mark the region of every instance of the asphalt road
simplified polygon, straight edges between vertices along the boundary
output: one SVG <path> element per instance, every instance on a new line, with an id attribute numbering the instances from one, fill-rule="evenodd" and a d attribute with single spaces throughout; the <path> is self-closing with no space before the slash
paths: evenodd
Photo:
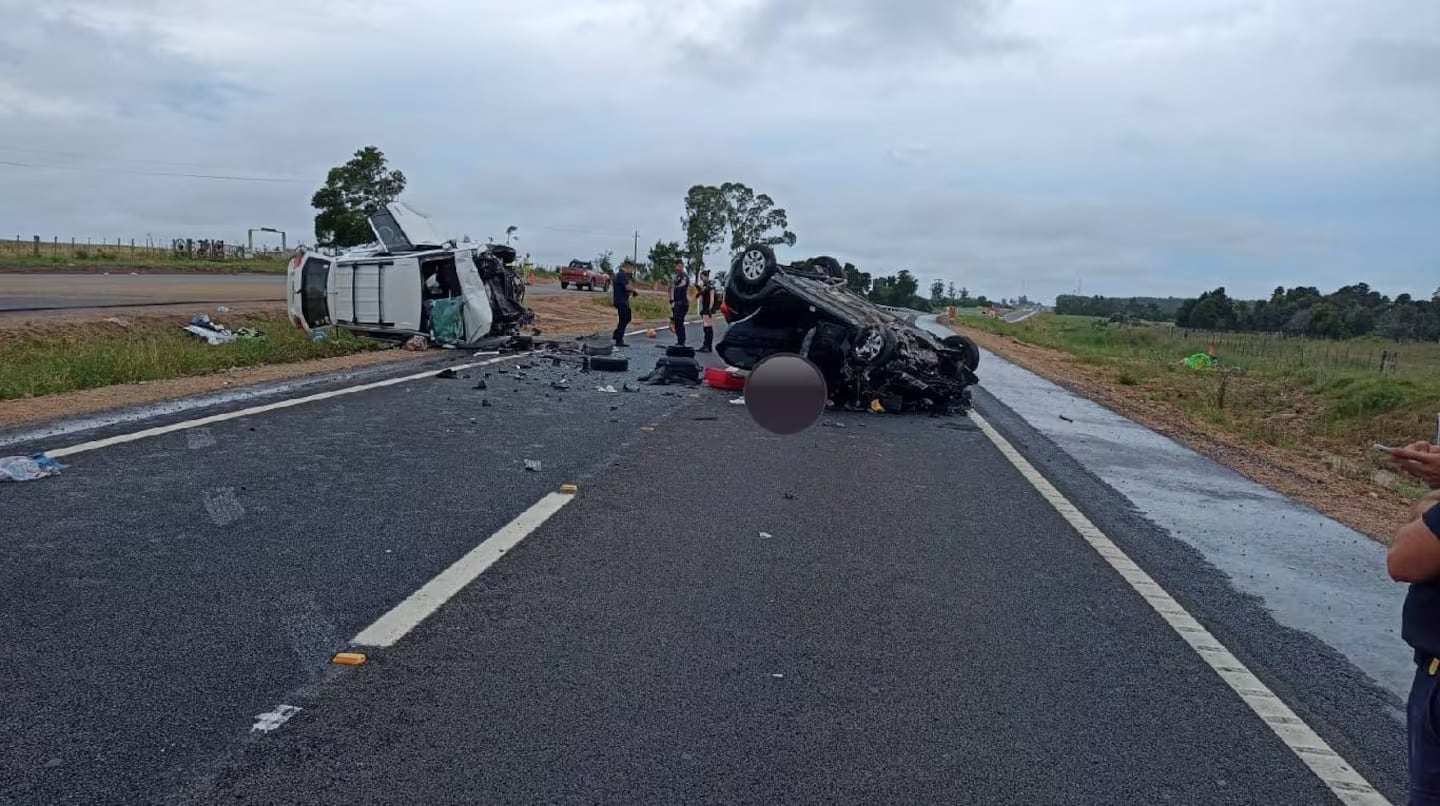
<path id="1" fill-rule="evenodd" d="M 218 304 L 244 302 L 284 302 L 285 276 L 277 274 L 122 274 L 86 274 L 0 273 L 0 312 L 29 312 L 128 307 L 149 307 L 190 303 Z M 535 284 L 526 291 L 528 295 L 547 296 L 565 293 L 585 293 L 572 290 L 562 291 L 557 284 Z"/>
<path id="2" fill-rule="evenodd" d="M 736 803 L 1319 804 L 1340 802 L 967 419 L 842 414 L 788 439 L 761 432 L 723 392 L 657 387 L 608 395 L 594 387 L 621 379 L 543 365 L 468 370 L 469 378 L 420 380 L 78 453 L 62 477 L 1 487 L 0 604 L 0 803 L 395 804 L 489 803 Z M 1141 547 L 1148 570 L 1205 623 L 1246 613 L 1247 640 L 1232 648 L 1325 739 L 1395 802 L 1404 770 L 1401 726 L 1351 687 L 1354 669 L 1292 637 L 1200 564 L 995 399 L 981 392 L 978 409 L 1120 545 Z M 577 497 L 403 639 L 356 668 L 328 662 L 361 630 L 563 482 L 580 485 Z M 661 353 L 636 339 L 636 365 Z"/>

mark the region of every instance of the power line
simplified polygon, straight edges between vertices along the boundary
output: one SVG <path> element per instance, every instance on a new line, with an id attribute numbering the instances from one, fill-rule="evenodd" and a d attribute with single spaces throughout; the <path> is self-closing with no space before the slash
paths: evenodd
<path id="1" fill-rule="evenodd" d="M 62 151 L 0 144 L 0 151 L 16 152 L 66 158 L 73 160 L 98 160 L 108 163 L 128 163 L 166 167 L 197 168 L 215 170 L 213 164 L 207 163 L 184 162 L 115 157 L 101 154 L 87 153 L 72 151 Z"/>
<path id="2" fill-rule="evenodd" d="M 228 175 L 132 170 L 82 167 L 78 166 L 50 165 L 0 160 L 0 165 L 12 167 L 92 173 L 184 178 L 224 181 L 232 181 L 270 183 L 302 183 L 307 180 L 285 178 L 234 176 Z"/>

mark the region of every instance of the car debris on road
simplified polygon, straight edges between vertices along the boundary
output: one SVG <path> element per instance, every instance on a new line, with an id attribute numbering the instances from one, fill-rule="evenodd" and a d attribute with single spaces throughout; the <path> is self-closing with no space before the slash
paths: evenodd
<path id="1" fill-rule="evenodd" d="M 13 481 L 19 482 L 36 480 L 56 475 L 68 467 L 43 453 L 30 456 L 20 456 L 0 457 L 0 482 Z"/>
<path id="2" fill-rule="evenodd" d="M 786 265 L 778 264 L 772 249 L 762 243 L 744 248 L 733 260 L 721 310 L 730 326 L 716 350 L 729 365 L 748 371 L 770 356 L 784 353 L 800 355 L 817 366 L 825 379 L 829 398 L 838 408 L 965 413 L 971 405 L 971 386 L 978 382 L 979 346 L 962 334 L 939 339 L 903 317 L 878 306 L 848 288 L 839 263 L 832 257 L 817 257 Z"/>

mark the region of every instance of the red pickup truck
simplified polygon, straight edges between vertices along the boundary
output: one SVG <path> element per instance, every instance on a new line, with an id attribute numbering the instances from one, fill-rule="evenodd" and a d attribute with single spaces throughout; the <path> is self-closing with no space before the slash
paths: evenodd
<path id="1" fill-rule="evenodd" d="M 595 290 L 608 291 L 612 282 L 611 276 L 595 269 L 590 261 L 572 260 L 569 265 L 560 271 L 560 284 L 562 289 L 568 289 L 572 284 L 579 290 Z"/>

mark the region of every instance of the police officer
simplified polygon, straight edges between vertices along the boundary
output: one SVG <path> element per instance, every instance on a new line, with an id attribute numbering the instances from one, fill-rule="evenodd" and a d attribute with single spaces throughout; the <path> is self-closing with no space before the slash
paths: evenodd
<path id="1" fill-rule="evenodd" d="M 673 329 L 675 333 L 677 346 L 685 346 L 686 338 L 685 318 L 689 308 L 689 300 L 690 282 L 682 260 L 677 260 L 675 264 L 675 275 L 672 286 L 672 315 L 671 320 Z"/>
<path id="2" fill-rule="evenodd" d="M 632 318 L 632 313 L 630 301 L 632 297 L 637 296 L 638 292 L 629 287 L 630 279 L 629 264 L 622 264 L 617 271 L 614 278 L 612 288 L 614 306 L 617 312 L 617 326 L 613 334 L 614 342 L 617 347 L 624 347 L 628 346 L 624 340 L 625 332 Z"/>
<path id="3" fill-rule="evenodd" d="M 1395 581 L 1411 583 L 1402 612 L 1402 637 L 1413 649 L 1417 668 L 1408 703 L 1407 719 L 1410 783 L 1410 803 L 1414 806 L 1440 806 L 1440 689 L 1440 585 L 1440 489 L 1436 489 L 1411 509 L 1415 519 L 1398 531 L 1387 556 L 1388 571 Z M 1433 487 L 1440 488 L 1440 478 L 1420 472 L 1428 465 L 1440 465 L 1440 448 L 1423 443 L 1392 451 L 1398 464 L 1421 478 Z M 1408 467 L 1407 462 L 1418 464 L 1419 468 Z"/>
<path id="4" fill-rule="evenodd" d="M 718 306 L 718 293 L 712 280 L 710 270 L 702 268 L 697 286 L 697 295 L 704 335 L 703 345 L 696 351 L 707 353 L 712 352 L 714 333 L 714 314 Z"/>

